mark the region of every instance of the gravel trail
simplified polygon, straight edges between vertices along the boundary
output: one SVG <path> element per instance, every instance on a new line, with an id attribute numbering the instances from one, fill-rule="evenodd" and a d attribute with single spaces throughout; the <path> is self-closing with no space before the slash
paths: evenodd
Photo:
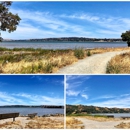
<path id="1" fill-rule="evenodd" d="M 75 118 L 81 121 L 82 121 L 83 124 L 85 128 L 83 129 L 118 129 L 114 126 L 116 126 L 122 122 L 128 123 L 129 121 L 130 123 L 130 120 L 126 120 L 114 121 L 102 121 L 102 122 L 91 120 L 84 118 L 77 117 Z"/>
<path id="2" fill-rule="evenodd" d="M 113 57 L 120 54 L 127 52 L 130 52 L 127 50 L 125 51 L 120 51 L 108 52 L 100 54 L 96 54 L 86 58 L 78 61 L 77 63 L 70 65 L 67 66 L 60 69 L 59 70 L 56 74 L 104 74 L 106 73 L 106 69 L 108 61 L 110 61 L 112 57 Z"/>

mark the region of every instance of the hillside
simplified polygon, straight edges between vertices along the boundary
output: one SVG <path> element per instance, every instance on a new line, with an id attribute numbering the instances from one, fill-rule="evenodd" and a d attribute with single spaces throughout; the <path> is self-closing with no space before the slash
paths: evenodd
<path id="1" fill-rule="evenodd" d="M 113 108 L 101 107 L 93 106 L 79 105 L 66 105 L 66 114 L 69 114 L 67 115 L 72 114 L 76 114 L 83 113 L 81 114 L 85 113 L 83 114 L 99 113 L 130 113 L 130 108 Z"/>

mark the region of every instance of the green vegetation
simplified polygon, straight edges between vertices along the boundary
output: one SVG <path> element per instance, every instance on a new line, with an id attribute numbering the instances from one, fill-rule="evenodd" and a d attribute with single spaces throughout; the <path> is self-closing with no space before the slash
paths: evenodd
<path id="1" fill-rule="evenodd" d="M 130 47 L 130 29 L 128 32 L 127 30 L 124 34 L 123 32 L 121 36 L 123 41 L 127 41 L 128 47 Z"/>
<path id="2" fill-rule="evenodd" d="M 2 31 L 8 31 L 9 33 L 15 31 L 17 27 L 17 26 L 19 23 L 21 19 L 20 18 L 16 13 L 15 15 L 10 12 L 9 11 L 9 7 L 11 6 L 12 2 L 8 1 L 4 1 L 0 2 L 0 25 L 1 23 L 0 28 Z M 0 36 L 0 41 L 2 41 L 2 39 Z"/>
<path id="3" fill-rule="evenodd" d="M 91 56 L 91 53 L 89 49 L 87 52 L 87 56 Z"/>
<path id="4" fill-rule="evenodd" d="M 75 56 L 79 59 L 83 59 L 85 55 L 85 51 L 81 48 L 75 48 L 74 53 Z"/>
<path id="5" fill-rule="evenodd" d="M 92 114 L 97 113 L 129 113 L 130 111 L 130 109 L 117 108 L 113 108 L 101 107 L 90 106 L 78 105 L 66 105 L 66 114 L 72 116 L 80 116 L 84 115 L 85 116 L 93 116 L 90 114 L 94 113 Z M 94 115 L 94 117 L 106 117 L 103 115 Z"/>

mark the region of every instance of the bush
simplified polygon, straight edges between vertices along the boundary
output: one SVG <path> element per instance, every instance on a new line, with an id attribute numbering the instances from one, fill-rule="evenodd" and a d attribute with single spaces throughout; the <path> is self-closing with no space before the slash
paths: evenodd
<path id="1" fill-rule="evenodd" d="M 87 51 L 87 56 L 91 56 L 91 52 L 89 51 Z"/>
<path id="2" fill-rule="evenodd" d="M 79 59 L 83 59 L 84 57 L 84 50 L 81 48 L 77 49 L 77 47 L 74 51 L 74 55 Z"/>

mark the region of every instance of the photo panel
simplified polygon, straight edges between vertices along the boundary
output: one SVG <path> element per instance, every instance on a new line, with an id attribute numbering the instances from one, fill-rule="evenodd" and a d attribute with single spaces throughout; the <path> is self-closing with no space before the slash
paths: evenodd
<path id="1" fill-rule="evenodd" d="M 0 129 L 30 129 L 64 129 L 64 75 L 12 75 L 0 75 Z"/>
<path id="2" fill-rule="evenodd" d="M 66 78 L 66 128 L 69 129 L 120 129 L 129 129 L 130 125 L 130 75 L 67 75 Z"/>

